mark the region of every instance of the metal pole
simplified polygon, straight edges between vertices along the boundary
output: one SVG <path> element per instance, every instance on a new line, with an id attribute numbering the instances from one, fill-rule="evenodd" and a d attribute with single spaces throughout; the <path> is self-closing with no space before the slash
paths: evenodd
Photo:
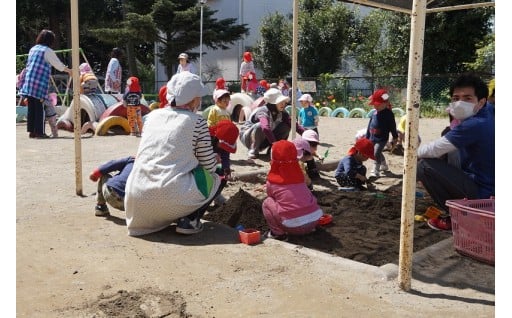
<path id="1" fill-rule="evenodd" d="M 203 39 L 203 7 L 207 0 L 200 0 L 200 48 L 199 67 L 199 76 L 202 80 L 202 59 Z"/>
<path id="2" fill-rule="evenodd" d="M 72 37 L 72 64 L 73 92 L 74 116 L 75 163 L 76 194 L 83 197 L 82 176 L 82 165 L 81 142 L 81 107 L 80 100 L 79 69 L 80 52 L 79 41 L 79 33 L 78 0 L 71 0 L 71 21 L 72 27 L 71 31 Z"/>
<path id="3" fill-rule="evenodd" d="M 292 77 L 291 108 L 291 135 L 293 140 L 295 138 L 296 130 L 296 110 L 297 88 L 297 80 L 298 62 L 297 63 L 298 50 L 298 0 L 293 0 L 293 29 L 292 52 Z"/>
<path id="4" fill-rule="evenodd" d="M 414 227 L 415 197 L 417 158 L 419 117 L 420 108 L 422 64 L 423 60 L 424 38 L 426 7 L 427 0 L 414 0 L 412 9 L 409 62 L 406 108 L 406 123 L 404 165 L 404 177 L 402 190 L 401 223 L 399 257 L 399 269 L 398 282 L 401 289 L 407 291 L 411 288 Z"/>

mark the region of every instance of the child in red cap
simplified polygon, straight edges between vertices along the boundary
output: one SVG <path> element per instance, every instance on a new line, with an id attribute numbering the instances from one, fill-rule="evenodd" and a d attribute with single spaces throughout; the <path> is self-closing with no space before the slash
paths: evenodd
<path id="1" fill-rule="evenodd" d="M 241 82 L 241 92 L 246 92 L 247 73 L 251 72 L 255 73 L 255 69 L 251 53 L 249 52 L 244 52 L 243 55 L 243 60 L 240 66 L 240 70 L 239 74 Z"/>
<path id="2" fill-rule="evenodd" d="M 380 171 L 385 171 L 389 170 L 383 151 L 387 144 L 389 139 L 389 134 L 392 134 L 392 148 L 397 143 L 398 133 L 397 133 L 395 117 L 391 109 L 391 105 L 389 99 L 390 97 L 388 93 L 385 89 L 378 89 L 370 97 L 369 105 L 373 105 L 376 111 L 372 115 L 369 122 L 366 133 L 366 138 L 370 140 L 374 145 L 374 150 L 375 164 L 370 175 L 376 177 L 380 177 Z"/>
<path id="3" fill-rule="evenodd" d="M 363 163 L 365 161 L 369 159 L 375 160 L 373 143 L 364 137 L 357 140 L 354 146 L 350 148 L 348 154 L 340 160 L 334 175 L 337 182 L 340 186 L 339 190 L 350 191 L 365 189 L 363 185 L 367 182 L 366 173 L 366 168 Z"/>
<path id="4" fill-rule="evenodd" d="M 316 199 L 306 185 L 304 181 L 304 176 L 297 159 L 297 151 L 295 146 L 292 142 L 285 140 L 281 140 L 273 143 L 271 154 L 271 166 L 267 177 L 266 188 L 267 195 L 262 204 L 263 214 L 270 229 L 264 236 L 268 238 L 272 238 L 286 241 L 289 235 L 304 235 L 314 231 L 323 212 L 317 203 Z"/>
<path id="5" fill-rule="evenodd" d="M 133 76 L 128 78 L 127 83 L 125 94 L 123 96 L 123 102 L 127 109 L 127 117 L 130 127 L 132 136 L 140 137 L 142 131 L 143 125 L 141 111 L 141 102 L 142 94 L 141 89 L 138 78 Z"/>
<path id="6" fill-rule="evenodd" d="M 230 154 L 236 152 L 237 148 L 237 140 L 239 133 L 239 129 L 234 123 L 229 120 L 224 119 L 220 121 L 215 125 L 209 127 L 210 134 L 212 138 L 212 143 L 213 151 L 219 155 L 221 164 L 221 171 L 217 173 L 222 176 L 229 180 L 231 176 L 230 161 Z"/>

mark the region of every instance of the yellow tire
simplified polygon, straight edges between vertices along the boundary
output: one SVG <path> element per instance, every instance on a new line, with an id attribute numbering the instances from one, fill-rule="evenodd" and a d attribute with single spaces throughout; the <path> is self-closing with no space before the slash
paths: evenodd
<path id="1" fill-rule="evenodd" d="M 156 109 L 160 108 L 160 102 L 154 102 L 150 104 L 149 107 L 149 108 L 151 111 Z"/>
<path id="2" fill-rule="evenodd" d="M 99 122 L 95 130 L 97 136 L 105 136 L 111 134 L 117 135 L 122 134 L 126 135 L 130 133 L 130 126 L 128 121 L 125 117 L 119 116 L 108 116 Z"/>

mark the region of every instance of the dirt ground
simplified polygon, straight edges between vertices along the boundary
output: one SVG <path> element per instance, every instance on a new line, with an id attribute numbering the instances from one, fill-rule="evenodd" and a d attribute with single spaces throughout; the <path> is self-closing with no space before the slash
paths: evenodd
<path id="1" fill-rule="evenodd" d="M 175 233 L 175 224 L 158 233 L 136 238 L 127 235 L 124 212 L 111 208 L 111 217 L 94 217 L 96 185 L 87 179 L 89 172 L 100 163 L 136 152 L 139 139 L 131 136 L 82 136 L 80 143 L 75 143 L 71 132 L 61 132 L 60 138 L 45 140 L 28 139 L 24 123 L 16 124 L 16 316 L 23 317 L 338 317 L 342 316 L 389 317 L 495 317 L 495 276 L 493 267 L 454 252 L 451 234 L 432 230 L 423 223 L 415 223 L 414 256 L 409 291 L 399 288 L 401 280 L 398 264 L 399 255 L 402 167 L 403 158 L 386 153 L 392 173 L 374 182 L 377 190 L 354 193 L 339 192 L 332 177 L 333 166 L 348 150 L 356 131 L 367 124 L 367 119 L 322 118 L 320 124 L 321 150 L 330 149 L 321 177 L 315 184 L 314 192 L 322 209 L 333 216 L 333 223 L 305 237 L 292 237 L 288 243 L 268 239 L 251 246 L 241 244 L 233 224 L 265 230 L 265 224 L 256 211 L 265 194 L 261 191 L 269 158 L 263 157 L 250 164 L 246 161 L 243 146 L 232 158 L 235 179 L 223 193 L 229 200 L 223 207 L 211 207 L 205 218 L 205 231 L 193 236 L 182 236 Z M 425 142 L 436 138 L 446 122 L 438 119 L 420 119 L 420 135 Z M 424 190 L 417 188 L 425 195 L 415 199 L 416 213 L 422 213 L 432 202 Z M 238 210 L 241 218 L 228 221 Z"/>

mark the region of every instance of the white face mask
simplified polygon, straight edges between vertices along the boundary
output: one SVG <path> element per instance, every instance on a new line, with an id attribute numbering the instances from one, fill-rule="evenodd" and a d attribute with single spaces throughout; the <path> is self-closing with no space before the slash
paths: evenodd
<path id="1" fill-rule="evenodd" d="M 449 106 L 447 109 L 452 116 L 456 119 L 460 120 L 464 120 L 474 115 L 474 110 L 475 106 L 476 105 L 469 102 L 463 101 L 457 101 L 449 104 Z"/>

